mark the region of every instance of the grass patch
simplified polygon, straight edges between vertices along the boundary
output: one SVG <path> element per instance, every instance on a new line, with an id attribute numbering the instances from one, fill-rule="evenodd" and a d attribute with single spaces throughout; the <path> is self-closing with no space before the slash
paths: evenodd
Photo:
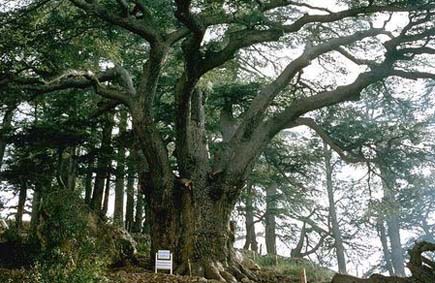
<path id="1" fill-rule="evenodd" d="M 305 269 L 307 277 L 308 282 L 314 282 L 318 283 L 325 282 L 331 282 L 334 272 L 326 268 L 320 266 L 307 260 L 303 259 L 297 259 L 287 258 L 279 256 L 267 256 L 260 256 L 254 257 L 250 256 L 262 269 L 266 269 L 278 274 L 286 275 L 296 279 L 299 278 L 302 270 Z"/>

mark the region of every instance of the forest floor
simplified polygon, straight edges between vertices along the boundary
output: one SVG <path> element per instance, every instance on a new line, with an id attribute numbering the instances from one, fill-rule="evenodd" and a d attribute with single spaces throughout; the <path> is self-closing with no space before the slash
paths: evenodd
<path id="1" fill-rule="evenodd" d="M 160 273 L 155 273 L 151 271 L 143 270 L 126 270 L 121 270 L 113 271 L 108 274 L 109 282 L 112 283 L 218 283 L 221 281 L 211 280 L 207 280 L 203 277 L 172 275 L 166 274 L 162 272 Z M 300 282 L 299 278 L 293 278 L 295 277 L 275 273 L 271 271 L 262 270 L 262 271 L 257 273 L 259 279 L 258 283 L 298 283 Z"/>
<path id="2" fill-rule="evenodd" d="M 155 273 L 151 270 L 147 270 L 141 267 L 133 266 L 128 266 L 109 270 L 106 274 L 106 278 L 105 283 L 219 283 L 219 281 L 213 280 L 207 280 L 201 277 L 188 276 L 172 275 L 163 272 Z M 268 267 L 263 267 L 255 273 L 259 279 L 257 283 L 300 283 L 299 273 L 295 272 L 289 272 L 284 269 L 287 264 L 279 264 L 278 266 Z M 0 283 L 35 283 L 28 280 L 28 276 L 29 270 L 24 268 L 17 269 L 7 268 L 0 268 Z M 331 282 L 332 272 L 327 274 L 323 271 L 318 271 L 315 273 L 311 269 L 307 274 L 308 283 L 327 283 Z M 293 266 L 287 266 L 287 268 L 296 268 Z"/>
<path id="3" fill-rule="evenodd" d="M 219 281 L 213 280 L 207 280 L 202 277 L 171 275 L 163 273 L 155 273 L 151 271 L 135 269 L 110 271 L 107 274 L 107 283 L 219 283 Z M 290 276 L 276 273 L 271 270 L 263 270 L 257 274 L 259 278 L 258 283 L 299 283 L 300 281 L 299 277 Z M 0 282 L 5 283 L 34 283 L 27 280 L 28 269 L 6 269 L 0 268 Z M 328 283 L 331 281 L 318 281 L 313 278 L 308 278 L 308 282 L 323 283 Z"/>
<path id="4" fill-rule="evenodd" d="M 293 259 L 282 257 L 258 256 L 254 256 L 249 252 L 239 250 L 243 257 L 249 264 L 245 266 L 251 269 L 251 271 L 256 273 L 258 279 L 257 283 L 300 283 L 300 273 L 305 269 L 307 275 L 308 283 L 330 283 L 334 273 L 328 269 L 322 267 L 304 259 Z M 104 279 L 100 282 L 109 283 L 215 283 L 220 281 L 212 280 L 207 280 L 202 277 L 170 275 L 163 271 L 156 273 L 148 269 L 150 265 L 149 256 L 139 256 L 136 265 L 128 264 L 125 266 L 115 268 L 111 268 L 104 273 Z M 25 245 L 17 245 L 10 242 L 0 243 L 0 283 L 32 283 L 47 282 L 43 280 L 36 282 L 28 276 L 32 273 L 31 263 L 25 258 L 29 258 L 29 247 Z"/>

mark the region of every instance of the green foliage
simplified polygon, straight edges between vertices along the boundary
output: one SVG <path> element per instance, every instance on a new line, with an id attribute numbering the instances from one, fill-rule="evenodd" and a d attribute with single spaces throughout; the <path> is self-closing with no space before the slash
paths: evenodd
<path id="1" fill-rule="evenodd" d="M 132 235 L 134 239 L 137 243 L 137 252 L 138 254 L 146 256 L 146 257 L 149 256 L 151 249 L 151 240 L 149 236 L 145 234 L 139 233 L 135 234 L 132 234 Z"/>
<path id="2" fill-rule="evenodd" d="M 5 241 L 6 242 L 13 244 L 21 244 L 24 240 L 22 235 L 15 225 L 11 225 L 8 229 L 4 231 L 5 232 L 1 235 L 1 239 Z"/>
<path id="3" fill-rule="evenodd" d="M 40 283 L 59 282 L 77 283 L 100 282 L 103 280 L 103 273 L 105 265 L 108 263 L 108 257 L 105 255 L 104 246 L 101 240 L 95 237 L 94 233 L 95 227 L 92 227 L 92 222 L 88 212 L 76 192 L 65 190 L 56 190 L 46 194 L 41 212 L 44 218 L 38 228 L 37 233 L 42 246 L 41 252 L 29 278 L 30 282 Z"/>
<path id="4" fill-rule="evenodd" d="M 76 265 L 71 258 L 62 253 L 60 251 L 55 258 L 54 256 L 51 261 L 46 261 L 36 264 L 28 276 L 26 281 L 30 283 L 50 283 L 55 282 L 64 283 L 91 283 L 104 282 L 105 278 L 103 274 L 105 262 L 98 258 L 87 258 L 81 259 Z"/>
<path id="5" fill-rule="evenodd" d="M 75 192 L 64 190 L 55 190 L 46 194 L 44 204 L 41 212 L 45 214 L 41 229 L 43 232 L 46 240 L 45 245 L 47 249 L 55 248 L 67 241 L 73 239 L 78 242 L 85 240 L 87 236 L 87 219 L 84 207 L 82 207 L 81 202 Z"/>

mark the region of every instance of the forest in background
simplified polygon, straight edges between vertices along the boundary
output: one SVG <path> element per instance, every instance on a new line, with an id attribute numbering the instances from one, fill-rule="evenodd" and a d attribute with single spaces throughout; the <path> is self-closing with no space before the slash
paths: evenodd
<path id="1" fill-rule="evenodd" d="M 108 0 L 8 0 L 0 5 L 0 215 L 8 221 L 9 229 L 2 234 L 2 242 L 11 243 L 15 259 L 0 257 L 0 267 L 32 266 L 32 282 L 100 282 L 108 266 L 142 265 L 150 267 L 156 250 L 169 248 L 174 254 L 176 273 L 233 283 L 261 280 L 234 248 L 235 241 L 252 258 L 262 254 L 276 264 L 282 256 L 310 261 L 343 274 L 332 282 L 345 283 L 347 273 L 364 277 L 377 273 L 428 282 L 435 278 L 432 252 L 422 257 L 421 253 L 434 250 L 435 224 L 434 155 L 435 3 L 431 1 L 332 1 L 319 5 L 316 1 Z"/>

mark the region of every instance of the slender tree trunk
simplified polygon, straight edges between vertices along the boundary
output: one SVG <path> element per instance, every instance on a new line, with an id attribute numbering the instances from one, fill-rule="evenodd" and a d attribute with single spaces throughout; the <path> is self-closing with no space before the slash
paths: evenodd
<path id="1" fill-rule="evenodd" d="M 254 220 L 254 215 L 253 196 L 253 192 L 252 185 L 248 183 L 247 188 L 246 197 L 245 201 L 246 209 L 245 213 L 246 213 L 245 219 L 246 231 L 246 240 L 245 242 L 244 249 L 250 249 L 253 251 L 258 252 L 258 243 L 256 239 L 255 225 Z"/>
<path id="2" fill-rule="evenodd" d="M 16 227 L 18 232 L 21 231 L 22 227 L 22 221 L 25 209 L 25 203 L 27 199 L 27 182 L 24 180 L 23 179 L 20 185 L 19 197 L 18 200 L 16 218 Z"/>
<path id="3" fill-rule="evenodd" d="M 122 227 L 124 226 L 124 220 L 123 222 L 124 216 L 124 176 L 121 177 L 121 175 L 117 175 L 116 179 L 115 188 L 115 193 L 114 214 L 114 223 L 119 226 Z M 124 175 L 124 173 L 125 173 L 123 168 L 117 168 L 117 170 L 122 170 Z"/>
<path id="4" fill-rule="evenodd" d="M 384 193 L 384 197 L 383 201 L 386 206 L 386 215 L 385 219 L 387 224 L 388 231 L 387 233 L 390 240 L 391 248 L 391 260 L 393 267 L 394 271 L 394 275 L 402 277 L 406 277 L 405 270 L 405 261 L 404 254 L 401 242 L 400 231 L 400 225 L 399 221 L 400 209 L 399 205 L 395 198 L 393 189 L 394 185 L 394 181 L 393 177 L 389 173 L 389 169 L 382 166 L 380 166 L 383 187 Z"/>
<path id="5" fill-rule="evenodd" d="M 126 191 L 127 195 L 126 205 L 125 222 L 125 228 L 127 231 L 131 231 L 134 221 L 134 194 L 135 172 L 134 160 L 133 155 L 134 157 L 133 151 L 130 151 L 130 154 L 128 160 L 127 181 Z"/>
<path id="6" fill-rule="evenodd" d="M 136 212 L 134 221 L 132 229 L 132 232 L 138 233 L 142 231 L 143 226 L 144 214 L 144 207 L 145 203 L 144 200 L 144 196 L 143 192 L 139 189 L 137 190 L 136 203 Z"/>
<path id="7" fill-rule="evenodd" d="M 390 276 L 394 276 L 394 272 L 391 260 L 391 254 L 389 249 L 388 240 L 383 218 L 382 217 L 378 219 L 377 225 L 378 235 L 379 235 L 382 246 L 384 257 L 386 268 L 388 271 Z"/>
<path id="8" fill-rule="evenodd" d="M 328 148 L 327 144 L 325 142 L 324 145 L 325 168 L 326 176 L 326 186 L 328 195 L 329 209 L 329 216 L 331 223 L 332 232 L 334 239 L 334 243 L 337 260 L 338 264 L 338 268 L 339 272 L 343 274 L 347 274 L 346 262 L 345 255 L 345 249 L 343 243 L 342 235 L 339 226 L 334 196 L 333 179 L 332 181 L 333 173 L 333 169 L 331 163 L 331 152 Z"/>
<path id="9" fill-rule="evenodd" d="M 31 227 L 32 231 L 35 231 L 36 228 L 39 223 L 39 214 L 40 216 L 39 210 L 41 195 L 42 186 L 40 184 L 36 183 L 35 185 L 35 189 L 33 193 L 32 202 L 31 221 Z"/>
<path id="10" fill-rule="evenodd" d="M 430 210 L 425 214 L 427 215 L 422 215 L 421 225 L 424 232 L 424 240 L 428 242 L 435 242 L 435 235 L 432 233 L 431 228 L 428 222 L 429 218 L 429 213 L 432 211 Z"/>
<path id="11" fill-rule="evenodd" d="M 124 183 L 125 179 L 124 180 L 125 170 L 125 147 L 121 142 L 118 148 L 117 160 L 116 175 L 115 191 L 114 212 L 114 223 L 122 228 L 124 225 L 124 193 L 125 193 L 124 189 L 125 185 Z M 127 126 L 127 112 L 122 110 L 120 114 L 119 131 L 119 136 L 123 136 L 125 134 Z"/>
<path id="12" fill-rule="evenodd" d="M 103 206 L 101 212 L 102 215 L 107 215 L 108 209 L 108 205 L 110 197 L 111 185 L 111 174 L 109 173 L 108 172 L 106 180 L 104 193 Z"/>
<path id="13" fill-rule="evenodd" d="M 102 139 L 98 157 L 95 181 L 94 188 L 91 201 L 91 207 L 96 211 L 101 211 L 102 207 L 103 197 L 105 188 L 104 185 L 108 172 L 108 168 L 110 161 L 110 156 L 109 158 L 111 143 L 111 136 L 113 124 L 113 114 L 107 114 L 103 127 Z"/>
<path id="14" fill-rule="evenodd" d="M 291 250 L 291 257 L 294 258 L 301 258 L 303 257 L 302 252 L 306 235 L 306 223 L 304 222 L 301 229 L 298 242 L 295 248 Z"/>
<path id="15" fill-rule="evenodd" d="M 146 205 L 144 197 L 144 193 L 146 190 L 146 186 L 148 186 L 149 181 L 147 178 L 149 174 L 147 174 L 144 160 L 139 153 L 135 156 L 142 162 L 138 162 L 137 166 L 138 170 L 138 179 L 136 203 L 136 213 L 132 231 L 137 233 L 142 231 L 144 225 L 147 226 L 144 222 L 144 214 L 146 210 L 145 207 Z"/>
<path id="16" fill-rule="evenodd" d="M 7 132 L 10 128 L 11 127 L 14 110 L 16 109 L 16 106 L 10 106 L 12 107 L 8 107 L 4 115 L 2 123 L 2 126 L 0 130 L 0 170 L 3 163 L 3 159 L 4 157 L 7 144 L 5 137 Z"/>
<path id="17" fill-rule="evenodd" d="M 90 160 L 87 167 L 86 174 L 84 181 L 85 193 L 85 203 L 89 205 L 91 200 L 92 195 L 92 191 L 93 187 L 92 188 L 93 182 L 93 170 L 94 160 Z"/>
<path id="18" fill-rule="evenodd" d="M 57 176 L 58 181 L 59 185 L 69 190 L 75 190 L 76 180 L 77 163 L 76 158 L 76 147 L 72 147 L 66 149 L 62 151 L 59 157 L 59 162 Z"/>
<path id="19" fill-rule="evenodd" d="M 391 253 L 392 261 L 396 276 L 405 277 L 406 275 L 404 267 L 405 267 L 405 261 L 403 253 L 403 250 L 401 242 L 400 231 L 399 221 L 397 216 L 391 216 L 387 222 L 388 228 L 388 234 L 390 239 L 391 247 Z"/>
<path id="20" fill-rule="evenodd" d="M 276 221 L 275 217 L 277 206 L 276 208 L 277 196 L 277 185 L 275 182 L 266 187 L 266 199 L 265 232 L 265 237 L 267 253 L 271 255 L 276 255 Z"/>

